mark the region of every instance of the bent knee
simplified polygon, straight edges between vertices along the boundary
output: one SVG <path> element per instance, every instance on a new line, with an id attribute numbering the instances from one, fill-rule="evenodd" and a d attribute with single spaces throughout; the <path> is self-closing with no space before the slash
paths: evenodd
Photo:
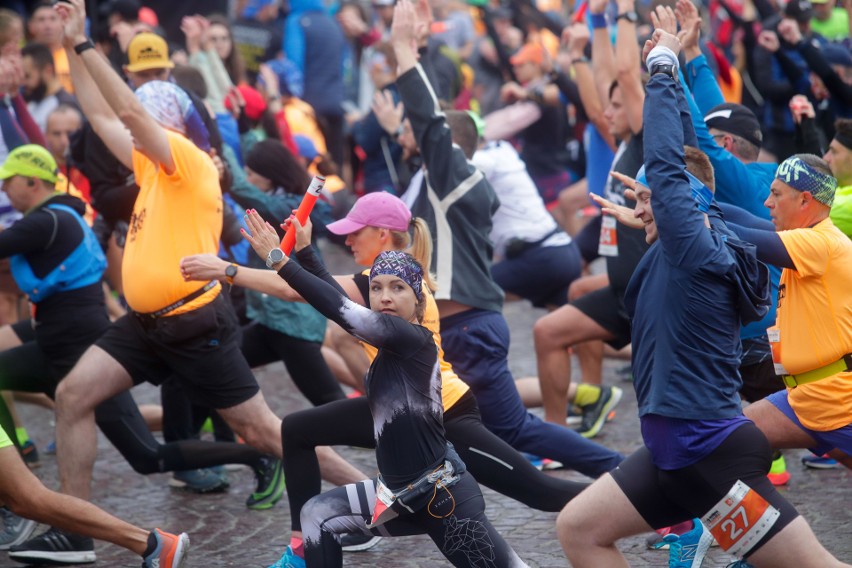
<path id="1" fill-rule="evenodd" d="M 584 544 L 591 544 L 591 527 L 595 526 L 587 519 L 585 519 L 580 508 L 572 505 L 573 502 L 569 502 L 560 512 L 556 520 L 557 534 L 561 544 L 566 548 Z"/>

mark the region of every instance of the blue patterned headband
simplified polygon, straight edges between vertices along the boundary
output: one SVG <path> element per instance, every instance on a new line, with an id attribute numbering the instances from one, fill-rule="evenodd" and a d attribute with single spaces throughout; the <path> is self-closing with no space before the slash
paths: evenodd
<path id="1" fill-rule="evenodd" d="M 830 207 L 833 203 L 838 181 L 832 176 L 821 172 L 809 165 L 798 156 L 792 156 L 780 164 L 776 172 L 776 179 L 780 180 L 794 189 L 801 192 L 810 192 L 815 200 Z"/>
<path id="2" fill-rule="evenodd" d="M 398 277 L 411 287 L 418 301 L 422 300 L 422 290 L 423 270 L 419 263 L 410 254 L 399 251 L 384 251 L 379 254 L 373 263 L 370 274 L 370 280 L 379 275 L 390 275 Z"/>
<path id="3" fill-rule="evenodd" d="M 690 188 L 692 196 L 698 207 L 699 211 L 706 214 L 709 210 L 713 198 L 713 192 L 702 182 L 687 170 L 686 174 L 689 180 Z M 644 164 L 637 173 L 635 180 L 646 187 L 650 187 L 647 181 Z"/>

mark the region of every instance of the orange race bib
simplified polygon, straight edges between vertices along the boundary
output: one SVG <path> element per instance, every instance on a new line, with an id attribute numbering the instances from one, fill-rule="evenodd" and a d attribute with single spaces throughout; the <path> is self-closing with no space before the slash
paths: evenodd
<path id="1" fill-rule="evenodd" d="M 760 539 L 764 537 L 780 516 L 780 512 L 772 506 L 760 495 L 744 483 L 738 480 L 725 497 L 710 510 L 701 520 L 710 531 L 722 549 L 731 554 L 740 557 L 749 552 Z"/>
<path id="2" fill-rule="evenodd" d="M 779 376 L 787 375 L 789 374 L 781 362 L 781 341 L 780 328 L 777 326 L 771 326 L 767 331 L 768 341 L 771 349 L 775 373 Z"/>
<path id="3" fill-rule="evenodd" d="M 608 214 L 603 214 L 601 221 L 601 229 L 599 243 L 598 254 L 602 256 L 614 257 L 618 255 L 618 251 L 617 234 L 616 230 L 617 222 L 615 218 Z"/>

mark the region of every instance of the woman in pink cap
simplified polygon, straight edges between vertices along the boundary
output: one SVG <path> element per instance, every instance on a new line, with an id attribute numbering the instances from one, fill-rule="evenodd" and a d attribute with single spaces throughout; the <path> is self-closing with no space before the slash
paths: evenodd
<path id="1" fill-rule="evenodd" d="M 444 359 L 441 344 L 437 306 L 431 293 L 436 287 L 426 269 L 423 279 L 426 308 L 422 324 L 431 331 L 439 350 L 438 357 L 441 368 L 445 427 L 447 439 L 452 442 L 468 469 L 481 484 L 539 510 L 557 511 L 584 488 L 584 484 L 549 476 L 534 468 L 525 458 L 483 426 L 473 394 Z M 304 504 L 321 490 L 320 477 L 311 473 L 318 471 L 315 447 L 342 444 L 374 448 L 371 413 L 365 397 L 333 402 L 287 416 L 282 427 L 283 443 L 286 448 L 284 463 L 292 525 L 291 543 L 287 552 L 301 557 L 302 539 L 300 513 Z M 406 205 L 398 198 L 383 191 L 362 196 L 345 218 L 326 226 L 332 233 L 347 236 L 346 243 L 352 250 L 355 261 L 368 269 L 355 275 L 339 275 L 334 278 L 353 301 L 369 307 L 369 268 L 381 251 L 408 250 L 422 267 L 431 266 L 432 244 L 431 234 L 424 220 L 412 217 Z M 234 279 L 235 284 L 247 287 L 291 301 L 305 301 L 273 271 L 241 268 Z M 212 255 L 196 255 L 182 259 L 182 270 L 191 279 L 222 278 L 228 263 Z M 298 229 L 294 256 L 301 262 L 310 262 L 312 256 L 309 227 Z M 374 347 L 364 344 L 360 352 L 364 373 L 375 355 Z M 352 549 L 362 550 L 370 546 L 366 543 Z M 366 533 L 371 543 L 379 540 Z"/>

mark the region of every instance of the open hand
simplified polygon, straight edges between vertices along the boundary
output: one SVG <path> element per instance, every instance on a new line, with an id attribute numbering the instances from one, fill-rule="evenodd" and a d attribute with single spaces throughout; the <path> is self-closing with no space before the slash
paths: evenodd
<path id="1" fill-rule="evenodd" d="M 62 42 L 64 47 L 69 48 L 86 41 L 85 29 L 86 13 L 84 0 L 64 0 L 55 4 L 54 8 L 58 14 L 63 24 L 63 35 Z"/>
<path id="2" fill-rule="evenodd" d="M 699 49 L 700 30 L 702 21 L 699 14 L 698 10 L 691 0 L 678 0 L 675 11 L 676 17 L 681 29 L 677 35 L 685 51 L 694 50 Z"/>
<path id="3" fill-rule="evenodd" d="M 661 29 L 675 37 L 677 34 L 677 19 L 673 10 L 669 6 L 658 5 L 655 10 L 650 12 L 650 17 L 652 24 L 655 29 Z"/>
<path id="4" fill-rule="evenodd" d="M 280 244 L 277 232 L 273 226 L 264 220 L 256 210 L 246 210 L 245 221 L 250 230 L 241 229 L 241 234 L 250 244 L 259 257 L 265 261 L 270 251 L 274 248 L 279 248 Z M 289 260 L 285 254 L 284 263 Z"/>
<path id="5" fill-rule="evenodd" d="M 402 102 L 394 103 L 393 96 L 391 92 L 387 90 L 379 90 L 374 93 L 371 109 L 380 125 L 387 133 L 392 134 L 396 133 L 402 123 L 404 109 Z"/>

